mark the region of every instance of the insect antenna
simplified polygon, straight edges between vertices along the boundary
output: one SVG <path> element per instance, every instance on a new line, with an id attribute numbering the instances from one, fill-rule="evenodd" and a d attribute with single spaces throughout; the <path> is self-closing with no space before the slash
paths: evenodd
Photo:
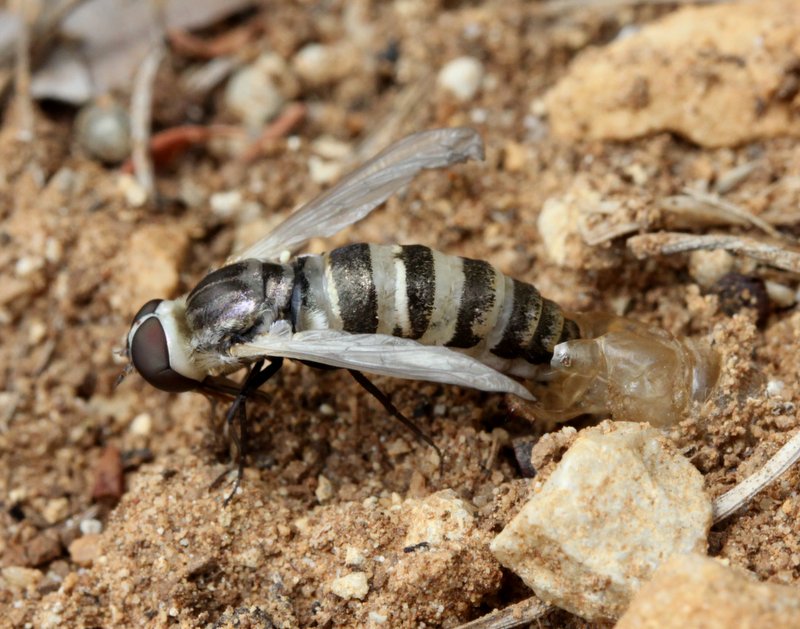
<path id="1" fill-rule="evenodd" d="M 133 365 L 130 363 L 124 367 L 123 371 L 119 374 L 115 380 L 114 385 L 113 385 L 115 389 L 119 386 L 126 377 L 133 369 Z"/>
<path id="2" fill-rule="evenodd" d="M 222 504 L 227 506 L 240 486 L 243 477 L 247 445 L 247 425 L 246 400 L 255 395 L 258 389 L 281 369 L 283 362 L 283 358 L 269 357 L 270 362 L 265 368 L 263 359 L 258 361 L 253 364 L 244 383 L 236 395 L 233 402 L 227 412 L 225 422 L 231 427 L 236 418 L 238 419 L 239 433 L 231 429 L 231 436 L 237 451 L 237 476 L 232 490 Z M 216 389 L 211 385 L 207 391 L 226 394 L 231 392 L 224 389 L 225 385 L 219 382 L 215 382 Z M 224 472 L 213 481 L 210 488 L 216 487 L 229 472 L 229 470 Z"/>
<path id="3" fill-rule="evenodd" d="M 392 403 L 387 396 L 383 393 L 361 372 L 354 370 L 348 370 L 353 377 L 362 387 L 382 404 L 386 411 L 403 424 L 407 428 L 419 439 L 434 449 L 439 459 L 439 472 L 442 477 L 443 471 L 444 460 L 442 452 L 429 435 L 425 432 L 415 423 L 400 412 Z"/>

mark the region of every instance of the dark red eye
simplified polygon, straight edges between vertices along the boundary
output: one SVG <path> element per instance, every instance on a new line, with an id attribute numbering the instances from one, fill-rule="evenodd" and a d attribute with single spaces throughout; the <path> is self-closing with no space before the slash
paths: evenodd
<path id="1" fill-rule="evenodd" d="M 200 382 L 182 375 L 170 368 L 169 349 L 165 332 L 157 317 L 149 317 L 134 331 L 130 345 L 130 354 L 131 362 L 142 377 L 149 383 L 159 389 L 170 392 L 181 392 L 196 389 Z M 144 311 L 154 302 L 148 302 L 139 312 L 135 320 L 153 312 L 155 308 L 147 312 Z"/>
<path id="2" fill-rule="evenodd" d="M 157 308 L 163 300 L 161 299 L 152 299 L 144 304 L 135 315 L 133 319 L 132 323 L 134 323 L 145 316 L 154 313 Z"/>

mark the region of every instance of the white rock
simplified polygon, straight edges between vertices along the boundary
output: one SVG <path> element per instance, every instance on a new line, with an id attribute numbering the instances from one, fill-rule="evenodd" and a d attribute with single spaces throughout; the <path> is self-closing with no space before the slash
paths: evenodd
<path id="1" fill-rule="evenodd" d="M 705 551 L 707 534 L 711 525 L 711 500 L 704 490 L 702 476 L 658 430 L 642 424 L 605 422 L 599 426 L 582 431 L 550 477 L 491 544 L 491 549 L 500 562 L 514 571 L 544 600 L 589 620 L 612 619 L 620 615 L 643 582 L 647 581 L 661 563 L 674 554 Z"/>
<path id="2" fill-rule="evenodd" d="M 147 192 L 132 175 L 125 173 L 119 175 L 117 182 L 118 188 L 123 195 L 128 205 L 133 208 L 142 206 L 147 200 Z"/>
<path id="3" fill-rule="evenodd" d="M 315 155 L 310 155 L 308 161 L 309 175 L 314 182 L 321 185 L 331 183 L 339 179 L 342 173 L 342 165 L 340 162 L 324 160 Z"/>
<path id="4" fill-rule="evenodd" d="M 137 415 L 133 418 L 129 427 L 129 430 L 132 434 L 140 436 L 147 436 L 151 433 L 152 427 L 152 416 L 148 413 L 144 412 Z"/>
<path id="5" fill-rule="evenodd" d="M 278 114 L 285 103 L 285 98 L 274 78 L 275 69 L 274 54 L 266 53 L 252 64 L 241 69 L 231 78 L 226 87 L 225 94 L 225 106 L 247 126 L 253 128 L 258 128 Z"/>
<path id="6" fill-rule="evenodd" d="M 578 231 L 579 213 L 573 204 L 564 202 L 561 198 L 547 198 L 538 217 L 537 226 L 549 258 L 560 266 L 568 266 L 570 255 L 569 241 L 575 241 L 577 247 L 581 245 L 580 236 Z"/>
<path id="7" fill-rule="evenodd" d="M 69 516 L 70 508 L 69 500 L 65 497 L 59 497 L 47 501 L 42 509 L 42 514 L 47 523 L 53 525 Z"/>
<path id="8" fill-rule="evenodd" d="M 370 621 L 376 624 L 384 624 L 388 619 L 388 614 L 384 613 L 380 613 L 375 611 L 370 611 L 368 615 Z"/>
<path id="9" fill-rule="evenodd" d="M 117 103 L 110 101 L 103 101 L 86 106 L 81 110 L 76 119 L 75 125 L 77 138 L 82 147 L 93 157 L 107 163 L 115 163 L 120 162 L 129 156 L 131 150 L 130 127 L 130 122 L 127 110 Z"/>
<path id="10" fill-rule="evenodd" d="M 212 194 L 209 199 L 209 204 L 213 212 L 218 216 L 222 218 L 228 218 L 232 216 L 242 207 L 243 201 L 242 193 L 238 190 L 231 190 Z"/>
<path id="11" fill-rule="evenodd" d="M 794 290 L 782 284 L 770 280 L 766 280 L 765 285 L 767 293 L 771 301 L 777 306 L 781 308 L 787 308 L 792 306 L 796 303 L 797 297 Z"/>
<path id="12" fill-rule="evenodd" d="M 482 63 L 473 57 L 463 56 L 455 59 L 444 65 L 439 72 L 437 80 L 439 86 L 446 90 L 462 101 L 467 101 L 473 99 L 480 88 L 484 75 L 484 68 Z"/>
<path id="13" fill-rule="evenodd" d="M 652 580 L 641 589 L 615 629 L 681 629 L 687 627 L 704 627 L 708 629 L 723 629 L 737 627 L 800 627 L 800 591 L 795 587 L 766 582 L 759 582 L 755 575 L 740 568 L 733 568 L 720 561 L 699 555 L 674 556 L 659 568 Z"/>
<path id="14" fill-rule="evenodd" d="M 324 83 L 328 78 L 332 64 L 331 62 L 332 54 L 327 46 L 315 43 L 309 43 L 298 51 L 293 60 L 294 69 L 302 79 L 312 84 L 317 84 Z"/>
<path id="15" fill-rule="evenodd" d="M 728 251 L 721 250 L 708 251 L 700 250 L 691 252 L 689 256 L 689 263 L 688 267 L 689 273 L 696 282 L 703 288 L 708 288 L 718 281 L 722 277 L 733 270 L 734 258 Z"/>
<path id="16" fill-rule="evenodd" d="M 313 86 L 319 86 L 336 82 L 342 79 L 358 69 L 360 58 L 354 45 L 349 42 L 344 41 L 335 45 L 325 45 L 317 43 L 309 43 L 297 52 L 292 61 L 292 66 L 297 75 L 306 83 Z"/>
<path id="17" fill-rule="evenodd" d="M 37 256 L 23 256 L 16 261 L 15 268 L 15 274 L 19 277 L 28 277 L 41 269 L 45 266 L 45 262 L 44 258 Z"/>
<path id="18" fill-rule="evenodd" d="M 783 398 L 785 390 L 785 383 L 778 379 L 770 378 L 767 382 L 766 389 L 767 395 L 772 398 Z"/>
<path id="19" fill-rule="evenodd" d="M 41 580 L 43 576 L 42 572 L 38 570 L 19 566 L 8 566 L 0 569 L 0 574 L 7 587 L 18 588 L 22 588 L 35 587 Z"/>
<path id="20" fill-rule="evenodd" d="M 367 574 L 363 572 L 354 572 L 333 580 L 330 585 L 331 592 L 343 599 L 354 599 L 363 600 L 366 596 L 369 590 Z"/>
<path id="21" fill-rule="evenodd" d="M 321 474 L 318 477 L 318 483 L 315 491 L 315 495 L 319 503 L 324 503 L 330 500 L 334 495 L 334 490 L 331 481 Z"/>
<path id="22" fill-rule="evenodd" d="M 461 541 L 474 527 L 473 506 L 459 498 L 453 490 L 447 489 L 430 495 L 421 500 L 411 499 L 404 502 L 403 507 L 406 511 L 407 531 L 403 544 L 404 547 L 414 546 L 424 542 L 432 546 L 440 545 L 445 541 Z"/>
<path id="23" fill-rule="evenodd" d="M 82 535 L 97 535 L 102 533 L 103 525 L 101 521 L 95 518 L 87 518 L 80 521 L 79 525 L 79 529 Z"/>
<path id="24" fill-rule="evenodd" d="M 365 558 L 362 552 L 358 549 L 351 546 L 347 546 L 345 553 L 345 562 L 347 565 L 355 567 L 363 565 Z"/>

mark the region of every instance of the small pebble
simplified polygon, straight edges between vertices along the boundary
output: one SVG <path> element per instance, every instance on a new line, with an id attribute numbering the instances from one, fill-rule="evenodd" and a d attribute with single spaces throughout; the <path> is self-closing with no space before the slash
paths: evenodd
<path id="1" fill-rule="evenodd" d="M 310 178 L 316 183 L 322 185 L 331 183 L 339 179 L 342 173 L 342 163 L 335 161 L 331 161 L 325 160 L 315 155 L 311 155 L 308 159 L 308 168 Z"/>
<path id="2" fill-rule="evenodd" d="M 43 565 L 61 556 L 63 549 L 60 539 L 54 529 L 46 529 L 27 542 L 25 549 L 25 554 L 30 565 Z"/>
<path id="3" fill-rule="evenodd" d="M 141 207 L 147 200 L 147 192 L 132 175 L 123 172 L 119 177 L 117 183 L 118 188 L 124 197 L 128 206 L 134 208 Z"/>
<path id="4" fill-rule="evenodd" d="M 342 160 L 347 159 L 352 156 L 353 149 L 352 145 L 328 135 L 324 135 L 314 140 L 311 144 L 311 150 L 316 154 L 323 158 L 331 160 Z"/>
<path id="5" fill-rule="evenodd" d="M 363 70 L 363 64 L 359 57 L 357 49 L 349 42 L 344 41 L 335 45 L 325 45 L 317 43 L 307 44 L 296 53 L 292 61 L 292 67 L 299 77 L 307 84 L 313 86 L 321 86 L 333 83 L 346 77 L 356 70 Z"/>
<path id="6" fill-rule="evenodd" d="M 774 398 L 783 398 L 784 393 L 785 389 L 785 384 L 783 381 L 775 379 L 768 379 L 766 387 L 766 391 L 768 396 Z"/>
<path id="7" fill-rule="evenodd" d="M 19 277 L 23 278 L 31 275 L 44 267 L 45 260 L 38 256 L 23 256 L 16 261 L 15 268 L 15 274 Z"/>
<path id="8" fill-rule="evenodd" d="M 259 546 L 252 546 L 238 555 L 237 558 L 237 562 L 246 567 L 256 570 L 262 568 L 264 564 L 264 554 L 262 550 Z"/>
<path id="9" fill-rule="evenodd" d="M 47 325 L 42 321 L 38 319 L 32 319 L 28 332 L 28 343 L 33 346 L 37 345 L 46 337 L 48 330 Z"/>
<path id="10" fill-rule="evenodd" d="M 88 534 L 77 538 L 70 544 L 68 550 L 72 561 L 77 564 L 84 567 L 89 566 L 100 556 L 100 543 L 101 535 L 97 534 Z"/>
<path id="11" fill-rule="evenodd" d="M 276 116 L 281 110 L 285 102 L 285 98 L 273 76 L 276 69 L 273 62 L 274 55 L 267 53 L 252 64 L 241 69 L 231 78 L 226 87 L 224 98 L 226 107 L 249 128 L 257 129 Z"/>
<path id="12" fill-rule="evenodd" d="M 241 207 L 243 202 L 243 198 L 241 192 L 237 190 L 229 190 L 231 191 L 218 192 L 211 195 L 209 199 L 209 204 L 213 212 L 221 218 L 228 218 L 235 214 Z"/>
<path id="13" fill-rule="evenodd" d="M 129 156 L 131 151 L 130 124 L 128 113 L 121 105 L 107 99 L 103 101 L 88 105 L 81 110 L 76 119 L 76 135 L 81 146 L 93 157 L 105 163 L 113 164 L 121 162 Z"/>
<path id="14" fill-rule="evenodd" d="M 376 624 L 384 624 L 388 619 L 388 615 L 384 613 L 380 613 L 375 611 L 370 611 L 368 615 L 370 621 Z"/>
<path id="15" fill-rule="evenodd" d="M 407 441 L 402 438 L 398 438 L 386 444 L 386 454 L 393 458 L 410 452 L 411 448 Z"/>
<path id="16" fill-rule="evenodd" d="M 60 497 L 46 501 L 47 502 L 42 510 L 42 514 L 48 524 L 54 524 L 66 518 L 69 514 L 70 507 L 68 498 L 64 497 Z"/>
<path id="17" fill-rule="evenodd" d="M 369 589 L 367 574 L 363 572 L 354 572 L 333 580 L 330 585 L 331 592 L 337 596 L 344 599 L 354 599 L 363 600 L 368 593 Z"/>
<path id="18" fill-rule="evenodd" d="M 479 90 L 484 74 L 484 68 L 482 63 L 473 57 L 461 56 L 449 62 L 441 68 L 437 79 L 438 85 L 452 94 L 459 100 L 466 101 L 473 99 Z"/>
<path id="19" fill-rule="evenodd" d="M 335 415 L 335 410 L 330 404 L 326 403 L 322 403 L 319 407 L 319 413 L 327 417 L 331 417 Z"/>
<path id="20" fill-rule="evenodd" d="M 151 433 L 152 427 L 152 416 L 148 413 L 140 413 L 133 418 L 130 425 L 129 430 L 131 434 L 141 436 L 147 436 Z"/>
<path id="21" fill-rule="evenodd" d="M 43 573 L 39 570 L 17 566 L 8 566 L 0 569 L 0 575 L 9 587 L 24 588 L 34 587 L 40 582 L 43 577 Z"/>
<path id="22" fill-rule="evenodd" d="M 92 492 L 92 498 L 96 500 L 110 498 L 115 500 L 121 497 L 124 490 L 124 476 L 120 450 L 116 446 L 108 445 L 102 452 L 97 460 L 94 470 L 94 482 Z"/>
<path id="23" fill-rule="evenodd" d="M 56 263 L 61 260 L 63 253 L 63 248 L 61 242 L 55 238 L 46 238 L 44 250 L 45 258 L 49 263 Z"/>
<path id="24" fill-rule="evenodd" d="M 727 251 L 720 249 L 711 251 L 698 250 L 690 253 L 688 269 L 691 276 L 702 288 L 707 289 L 722 277 L 733 269 L 734 257 Z"/>
<path id="25" fill-rule="evenodd" d="M 365 558 L 361 551 L 354 547 L 348 546 L 345 552 L 345 563 L 346 565 L 355 567 L 363 565 Z"/>
<path id="26" fill-rule="evenodd" d="M 330 481 L 324 475 L 320 474 L 318 477 L 318 483 L 315 491 L 315 495 L 319 503 L 323 503 L 329 501 L 334 495 L 333 487 Z"/>
<path id="27" fill-rule="evenodd" d="M 537 226 L 549 258 L 559 266 L 569 266 L 573 251 L 576 246 L 580 246 L 581 240 L 579 232 L 579 224 L 580 220 L 579 213 L 574 204 L 567 202 L 560 198 L 551 198 L 545 201 L 537 221 Z"/>
<path id="28" fill-rule="evenodd" d="M 80 521 L 79 525 L 79 529 L 82 535 L 99 534 L 102 532 L 103 528 L 102 522 L 95 518 L 87 518 Z"/>
<path id="29" fill-rule="evenodd" d="M 512 141 L 508 141 L 504 146 L 504 154 L 503 165 L 504 169 L 510 172 L 520 172 L 526 167 L 528 160 L 528 153 L 526 147 L 519 143 Z"/>
<path id="30" fill-rule="evenodd" d="M 771 302 L 780 308 L 788 308 L 793 306 L 796 302 L 796 294 L 794 290 L 782 284 L 770 280 L 766 280 L 765 283 L 766 290 Z"/>
<path id="31" fill-rule="evenodd" d="M 446 541 L 461 541 L 474 530 L 475 524 L 473 513 L 474 509 L 472 505 L 458 497 L 454 490 L 448 489 L 434 493 L 420 500 L 416 499 L 408 499 L 402 504 L 407 524 L 406 535 L 403 541 L 403 547 L 412 547 L 424 543 L 433 546 L 440 545 Z"/>

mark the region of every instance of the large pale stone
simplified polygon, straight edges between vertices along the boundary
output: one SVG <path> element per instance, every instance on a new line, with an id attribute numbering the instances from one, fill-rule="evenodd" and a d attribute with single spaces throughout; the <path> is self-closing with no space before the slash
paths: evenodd
<path id="1" fill-rule="evenodd" d="M 638 32 L 598 49 L 589 49 L 578 57 L 567 74 L 544 98 L 553 132 L 567 138 L 623 140 L 663 131 L 676 132 L 703 146 L 730 146 L 768 137 L 800 135 L 800 118 L 795 114 L 800 97 L 796 89 L 796 61 L 800 54 L 800 14 L 796 0 L 763 0 L 759 2 L 728 3 L 709 7 L 685 7 L 647 25 Z"/>
<path id="2" fill-rule="evenodd" d="M 706 551 L 706 536 L 711 525 L 711 500 L 704 490 L 702 476 L 657 429 L 642 424 L 605 422 L 599 426 L 582 431 L 550 477 L 491 544 L 492 551 L 503 564 L 515 572 L 544 600 L 590 620 L 617 617 L 622 614 L 631 598 L 662 562 L 674 554 Z"/>
<path id="3" fill-rule="evenodd" d="M 758 582 L 754 576 L 742 570 L 729 567 L 716 560 L 700 555 L 674 556 L 658 568 L 651 581 L 643 586 L 618 624 L 616 629 L 678 629 L 701 626 L 707 629 L 727 629 L 733 627 L 800 627 L 800 590 L 794 587 Z"/>

